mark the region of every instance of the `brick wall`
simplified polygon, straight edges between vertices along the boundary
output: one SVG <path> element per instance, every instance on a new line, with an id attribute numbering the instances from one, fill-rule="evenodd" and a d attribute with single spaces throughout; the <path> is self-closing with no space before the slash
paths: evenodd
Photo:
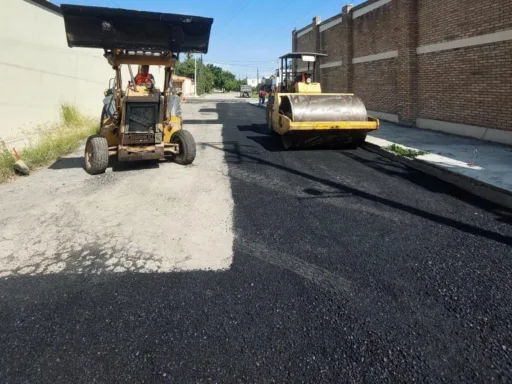
<path id="1" fill-rule="evenodd" d="M 512 107 L 504 108 L 505 105 L 512 106 L 512 40 L 488 44 L 447 50 L 418 55 L 418 115 L 422 118 L 431 119 L 506 130 L 512 130 Z M 463 7 L 457 0 L 445 1 L 419 0 L 418 13 L 418 45 L 422 46 L 484 35 L 512 29 L 512 1 L 494 0 L 492 7 L 489 3 L 473 0 L 465 0 Z"/>
<path id="2" fill-rule="evenodd" d="M 396 73 L 397 59 L 388 59 L 358 64 L 354 65 L 353 82 L 353 93 L 361 98 L 368 110 L 385 112 L 395 114 L 397 113 L 396 84 Z"/>
<path id="3" fill-rule="evenodd" d="M 418 113 L 420 117 L 429 119 L 458 122 L 464 124 L 508 130 L 512 130 L 512 39 L 511 41 L 437 53 L 420 55 L 418 62 Z"/>
<path id="4" fill-rule="evenodd" d="M 395 115 L 401 123 L 412 126 L 425 119 L 512 131 L 512 0 L 494 0 L 490 2 L 474 0 L 372 0 L 355 7 L 345 6 L 341 13 L 321 22 L 315 17 L 313 23 L 303 29 L 312 27 L 312 32 L 301 36 L 293 35 L 294 47 L 297 51 L 312 50 L 328 54 L 318 65 L 336 64 L 319 69 L 318 73 L 325 92 L 352 92 L 361 97 L 369 110 Z"/>
<path id="5" fill-rule="evenodd" d="M 296 51 L 303 52 L 318 52 L 319 48 L 319 37 L 317 25 L 321 22 L 319 17 L 313 17 L 313 23 L 295 32 L 295 47 Z M 293 64 L 295 69 L 307 68 L 308 64 L 300 60 L 294 60 Z M 312 29 L 309 32 L 308 29 Z"/>
<path id="6" fill-rule="evenodd" d="M 396 73 L 397 61 L 395 58 L 353 64 L 353 93 L 362 98 L 368 110 L 379 111 L 385 111 L 389 113 L 397 113 L 397 82 Z M 397 25 L 395 3 L 391 2 L 373 11 L 353 19 L 353 58 L 357 58 L 397 50 Z M 355 7 L 352 12 L 356 11 L 362 7 Z"/>
<path id="7" fill-rule="evenodd" d="M 512 29 L 512 1 L 508 0 L 494 0 L 490 1 L 472 0 L 466 0 L 462 1 L 458 0 L 418 0 L 419 45 L 424 45 L 493 33 L 499 31 Z"/>
<path id="8" fill-rule="evenodd" d="M 325 92 L 339 92 L 348 87 L 346 79 L 343 75 L 342 65 L 333 67 L 321 68 L 321 66 L 333 62 L 343 62 L 343 46 L 339 44 L 339 39 L 343 31 L 341 21 L 341 15 L 337 15 L 326 20 L 321 24 L 326 25 L 333 24 L 333 26 L 325 30 L 319 29 L 319 39 L 318 44 L 320 53 L 325 53 L 329 55 L 327 58 L 322 58 L 319 63 L 320 67 L 317 73 L 321 82 L 324 86 Z"/>
<path id="9" fill-rule="evenodd" d="M 398 31 L 396 2 L 392 2 L 378 8 L 372 12 L 367 13 L 353 20 L 353 33 L 354 57 L 358 57 L 395 50 L 397 49 L 397 43 Z M 360 9 L 358 6 L 355 10 Z"/>

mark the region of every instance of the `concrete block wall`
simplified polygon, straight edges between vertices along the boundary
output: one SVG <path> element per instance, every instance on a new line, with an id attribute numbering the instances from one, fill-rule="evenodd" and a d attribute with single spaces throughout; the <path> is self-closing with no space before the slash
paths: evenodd
<path id="1" fill-rule="evenodd" d="M 354 7 L 350 5 L 342 7 L 341 13 L 321 22 L 316 17 L 311 24 L 292 34 L 294 48 L 298 51 L 312 49 L 330 55 L 319 63 L 319 74 L 324 90 L 328 92 L 352 92 L 361 97 L 370 112 L 378 117 L 411 126 L 438 130 L 512 144 L 512 0 L 496 0 L 491 3 L 473 0 L 371 0 Z M 315 46 L 314 37 L 319 36 Z"/>
<path id="2" fill-rule="evenodd" d="M 61 103 L 73 103 L 83 112 L 99 119 L 103 105 L 103 93 L 114 73 L 104 57 L 102 50 L 96 49 L 68 48 L 67 44 L 64 23 L 59 8 L 51 4 L 47 6 L 28 0 L 2 0 L 4 12 L 0 12 L 0 73 L 2 73 L 2 87 L 4 91 L 0 93 L 0 114 L 2 118 L 0 125 L 0 139 L 6 142 L 9 148 L 13 146 L 19 148 L 26 145 L 27 141 L 41 126 L 50 125 L 59 121 Z M 155 67 L 152 71 L 158 84 L 163 84 L 164 69 Z M 123 71 L 123 83 L 127 83 L 130 76 L 126 67 Z M 136 74 L 137 66 L 132 67 Z"/>

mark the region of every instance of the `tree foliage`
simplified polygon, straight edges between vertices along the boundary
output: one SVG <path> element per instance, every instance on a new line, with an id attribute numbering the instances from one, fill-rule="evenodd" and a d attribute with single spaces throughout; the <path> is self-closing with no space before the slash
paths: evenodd
<path id="1" fill-rule="evenodd" d="M 184 60 L 176 63 L 175 74 L 180 76 L 184 76 L 195 80 L 195 66 L 197 66 L 197 93 L 200 94 L 208 93 L 215 89 L 225 91 L 231 91 L 238 90 L 241 84 L 245 83 L 245 80 L 237 80 L 236 75 L 217 66 L 210 64 L 204 65 L 202 57 L 197 60 L 197 64 L 192 54 L 187 54 Z"/>

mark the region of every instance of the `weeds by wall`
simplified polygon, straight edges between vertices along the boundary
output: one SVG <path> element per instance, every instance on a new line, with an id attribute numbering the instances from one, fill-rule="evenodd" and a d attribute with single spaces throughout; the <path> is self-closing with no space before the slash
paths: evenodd
<path id="1" fill-rule="evenodd" d="M 98 131 L 98 121 L 92 119 L 84 115 L 75 107 L 69 104 L 61 105 L 61 111 L 60 111 L 62 122 L 49 127 L 40 128 L 38 134 L 38 138 L 34 144 L 27 147 L 20 151 L 20 155 L 23 161 L 33 170 L 51 163 L 60 157 L 73 152 L 79 147 L 81 141 Z M 11 150 L 7 148 L 0 149 L 0 182 L 3 182 L 15 176 L 13 167 L 15 160 Z"/>

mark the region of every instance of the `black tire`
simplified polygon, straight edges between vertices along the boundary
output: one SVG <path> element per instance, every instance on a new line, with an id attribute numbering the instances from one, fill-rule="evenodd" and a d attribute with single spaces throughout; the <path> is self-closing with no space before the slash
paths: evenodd
<path id="1" fill-rule="evenodd" d="M 354 146 L 358 147 L 363 145 L 364 144 L 366 140 L 367 134 L 366 132 L 355 132 L 354 135 L 353 142 Z"/>
<path id="2" fill-rule="evenodd" d="M 196 144 L 194 139 L 191 133 L 182 129 L 175 132 L 171 137 L 171 143 L 179 144 L 179 154 L 175 155 L 173 160 L 178 164 L 183 165 L 188 165 L 192 163 L 195 159 L 196 155 Z"/>
<path id="3" fill-rule="evenodd" d="M 286 134 L 282 135 L 281 136 L 281 141 L 283 149 L 288 150 L 292 150 L 296 148 L 297 146 L 297 140 L 295 136 L 289 133 Z"/>
<path id="4" fill-rule="evenodd" d="M 84 167 L 87 173 L 91 175 L 95 175 L 104 173 L 108 167 L 109 157 L 108 145 L 107 141 L 104 137 L 97 135 L 93 135 L 88 138 L 86 143 L 84 157 Z"/>

